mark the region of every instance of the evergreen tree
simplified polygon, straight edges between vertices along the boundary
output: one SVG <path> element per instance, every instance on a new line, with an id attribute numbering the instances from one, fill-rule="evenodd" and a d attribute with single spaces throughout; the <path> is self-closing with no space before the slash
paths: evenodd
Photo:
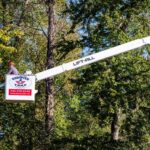
<path id="1" fill-rule="evenodd" d="M 79 97 L 86 110 L 87 110 L 95 117 L 96 115 L 99 119 L 99 128 L 109 129 L 103 133 L 103 138 L 106 138 L 104 143 L 100 144 L 103 148 L 118 147 L 115 143 L 104 145 L 109 141 L 119 141 L 118 146 L 122 142 L 126 142 L 126 149 L 133 142 L 137 147 L 141 147 L 137 144 L 137 139 L 147 146 L 147 141 L 150 135 L 146 131 L 144 134 L 143 129 L 148 130 L 149 127 L 147 123 L 149 122 L 147 116 L 149 104 L 148 99 L 149 101 L 149 63 L 143 56 L 144 48 L 132 52 L 108 59 L 100 63 L 94 64 L 84 69 L 79 71 L 79 78 L 77 81 Z M 93 1 L 89 0 L 83 1 L 70 1 L 67 12 L 72 22 L 72 33 L 75 26 L 79 27 L 82 38 L 80 42 L 82 46 L 87 48 L 86 54 L 99 51 L 131 40 L 149 35 L 149 19 L 147 16 L 149 8 L 149 1 L 115 1 L 113 4 L 112 1 Z M 145 122 L 136 120 L 142 114 L 146 120 Z M 136 128 L 139 132 L 140 136 L 138 136 L 134 130 Z M 149 51 L 149 47 L 145 47 L 145 51 Z M 143 112 L 143 104 L 144 106 L 146 111 Z M 137 128 L 137 122 L 141 124 Z M 136 109 L 139 115 L 135 112 Z"/>

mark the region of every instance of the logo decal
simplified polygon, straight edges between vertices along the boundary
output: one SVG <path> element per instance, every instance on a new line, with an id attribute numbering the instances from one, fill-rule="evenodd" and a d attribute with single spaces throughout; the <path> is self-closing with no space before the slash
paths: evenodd
<path id="1" fill-rule="evenodd" d="M 18 88 L 25 88 L 30 87 L 32 83 L 30 79 L 26 76 L 16 76 L 14 77 L 13 77 L 9 80 L 9 84 L 13 87 Z"/>

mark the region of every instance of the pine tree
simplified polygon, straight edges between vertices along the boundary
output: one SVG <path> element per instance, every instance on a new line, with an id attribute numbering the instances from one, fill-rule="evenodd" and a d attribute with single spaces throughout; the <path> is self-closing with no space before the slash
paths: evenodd
<path id="1" fill-rule="evenodd" d="M 148 87 L 149 87 L 148 81 L 149 71 L 149 64 L 146 59 L 142 55 L 144 49 L 140 49 L 127 54 L 120 55 L 120 56 L 109 59 L 100 63 L 94 64 L 79 72 L 80 79 L 77 81 L 81 97 L 80 98 L 84 104 L 86 109 L 90 112 L 95 116 L 99 116 L 100 128 L 108 125 L 109 129 L 104 135 L 109 133 L 107 140 L 111 137 L 112 141 L 118 141 L 122 140 L 127 142 L 135 134 L 134 130 L 130 130 L 132 135 L 127 137 L 129 128 L 121 128 L 126 126 L 126 120 L 131 121 L 128 125 L 132 123 L 131 119 L 137 118 L 136 113 L 134 114 L 135 109 L 140 112 L 146 117 L 146 111 L 144 115 L 140 104 L 143 98 L 145 99 L 144 104 L 148 108 L 149 91 Z M 81 31 L 82 41 L 81 39 L 82 46 L 88 48 L 87 54 L 98 51 L 108 49 L 106 48 L 124 43 L 131 40 L 149 35 L 149 18 L 147 17 L 147 13 L 149 9 L 149 1 L 120 1 L 116 0 L 114 4 L 110 1 L 92 1 L 90 0 L 86 1 L 82 1 L 70 1 L 68 8 L 68 14 L 72 23 L 72 33 L 75 26 L 77 26 Z M 146 133 L 142 132 L 141 134 L 141 138 L 147 135 Z M 131 139 L 133 143 L 136 143 L 136 139 L 135 137 Z M 138 126 L 140 132 L 143 126 Z M 146 47 L 145 50 L 149 52 L 149 47 Z M 148 130 L 147 123 L 143 124 Z M 129 102 L 134 100 L 134 104 Z M 132 117 L 129 115 L 132 111 Z M 143 91 L 143 87 L 145 92 L 139 92 Z M 125 135 L 121 134 L 123 131 Z M 138 144 L 135 146 L 139 146 Z"/>

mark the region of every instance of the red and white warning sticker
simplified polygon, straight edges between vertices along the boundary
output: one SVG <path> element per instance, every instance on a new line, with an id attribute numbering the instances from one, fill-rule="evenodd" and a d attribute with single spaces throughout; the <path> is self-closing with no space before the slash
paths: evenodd
<path id="1" fill-rule="evenodd" d="M 31 96 L 32 94 L 32 90 L 30 89 L 9 89 L 9 95 L 23 96 Z"/>

